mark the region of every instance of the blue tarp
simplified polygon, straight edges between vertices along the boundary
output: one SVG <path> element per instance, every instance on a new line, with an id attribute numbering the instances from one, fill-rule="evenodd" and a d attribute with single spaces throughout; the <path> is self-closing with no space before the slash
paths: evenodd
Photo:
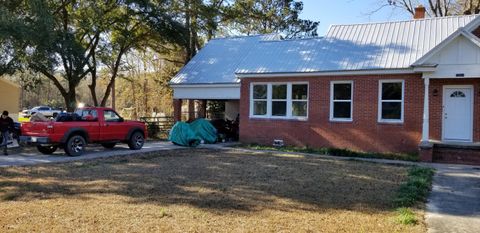
<path id="1" fill-rule="evenodd" d="M 177 145 L 195 147 L 202 142 L 210 144 L 217 142 L 217 131 L 215 127 L 208 121 L 204 119 L 198 119 L 190 123 L 178 122 L 172 127 L 168 140 Z"/>

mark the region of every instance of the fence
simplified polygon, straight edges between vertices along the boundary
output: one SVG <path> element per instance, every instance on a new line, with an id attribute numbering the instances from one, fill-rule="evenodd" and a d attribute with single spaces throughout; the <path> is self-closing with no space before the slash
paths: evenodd
<path id="1" fill-rule="evenodd" d="M 140 117 L 140 120 L 146 124 L 148 129 L 149 136 L 155 138 L 155 137 L 160 138 L 165 138 L 167 137 L 170 130 L 173 126 L 175 122 L 174 117 L 168 116 L 164 116 L 166 117 Z"/>

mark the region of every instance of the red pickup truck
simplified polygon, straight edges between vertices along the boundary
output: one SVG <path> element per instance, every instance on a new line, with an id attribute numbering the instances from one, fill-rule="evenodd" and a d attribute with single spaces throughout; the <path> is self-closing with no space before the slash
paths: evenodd
<path id="1" fill-rule="evenodd" d="M 21 131 L 20 142 L 25 144 L 36 145 L 40 153 L 47 154 L 53 154 L 59 147 L 64 149 L 66 153 L 71 156 L 80 156 L 84 151 L 87 143 L 100 143 L 103 147 L 111 149 L 119 142 L 127 143 L 130 149 L 135 150 L 141 149 L 147 136 L 147 130 L 144 122 L 132 121 L 126 121 L 116 113 L 113 109 L 107 108 L 91 107 L 93 108 L 85 108 L 77 109 L 73 115 L 74 117 L 67 118 L 60 120 L 61 116 L 57 117 L 57 121 L 39 122 L 27 122 L 22 124 Z"/>

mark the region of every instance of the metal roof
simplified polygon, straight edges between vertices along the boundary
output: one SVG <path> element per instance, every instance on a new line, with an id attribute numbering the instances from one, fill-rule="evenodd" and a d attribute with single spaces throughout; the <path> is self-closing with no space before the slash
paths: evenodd
<path id="1" fill-rule="evenodd" d="M 477 17 L 477 14 L 472 16 L 455 16 L 392 22 L 372 23 L 345 25 L 332 25 L 324 38 L 319 38 L 284 40 L 275 35 L 226 38 L 212 40 L 171 80 L 171 84 L 197 84 L 238 83 L 236 74 L 300 73 L 313 72 L 400 69 L 410 68 L 412 64 L 460 28 L 465 26 Z"/>
<path id="2" fill-rule="evenodd" d="M 272 34 L 265 35 L 261 35 L 225 38 L 219 38 L 210 40 L 177 74 L 170 82 L 172 84 L 201 84 L 224 83 L 235 83 L 239 82 L 235 75 L 235 71 L 243 59 L 247 56 L 249 51 L 254 48 L 258 42 L 268 40 L 276 40 L 280 39 L 278 35 Z"/>
<path id="3" fill-rule="evenodd" d="M 317 38 L 300 40 L 268 41 L 258 43 L 256 49 L 252 50 L 235 72 L 239 74 L 262 73 L 286 73 L 309 72 L 340 71 L 391 69 L 402 69 L 409 68 L 417 60 L 453 33 L 473 20 L 477 15 L 471 16 L 458 16 L 421 19 L 405 21 L 343 25 L 332 25 L 324 38 Z"/>

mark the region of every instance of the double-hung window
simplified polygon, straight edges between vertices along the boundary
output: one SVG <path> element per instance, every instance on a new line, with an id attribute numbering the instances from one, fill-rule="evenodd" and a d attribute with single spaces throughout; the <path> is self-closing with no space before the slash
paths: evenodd
<path id="1" fill-rule="evenodd" d="M 253 101 L 253 115 L 258 116 L 266 116 L 267 114 L 267 92 L 268 87 L 265 83 L 260 85 L 254 85 L 253 88 L 253 93 L 252 97 Z"/>
<path id="2" fill-rule="evenodd" d="M 292 84 L 292 117 L 307 117 L 308 103 L 308 85 L 306 84 Z"/>
<path id="3" fill-rule="evenodd" d="M 353 99 L 353 81 L 332 81 L 330 91 L 330 121 L 352 121 Z"/>
<path id="4" fill-rule="evenodd" d="M 381 122 L 402 123 L 404 118 L 404 80 L 381 80 L 379 83 L 379 105 L 378 121 Z"/>
<path id="5" fill-rule="evenodd" d="M 272 88 L 271 107 L 271 116 L 274 117 L 286 117 L 287 115 L 287 84 L 271 84 Z"/>
<path id="6" fill-rule="evenodd" d="M 251 83 L 250 117 L 292 119 L 306 119 L 308 115 L 308 83 Z"/>

